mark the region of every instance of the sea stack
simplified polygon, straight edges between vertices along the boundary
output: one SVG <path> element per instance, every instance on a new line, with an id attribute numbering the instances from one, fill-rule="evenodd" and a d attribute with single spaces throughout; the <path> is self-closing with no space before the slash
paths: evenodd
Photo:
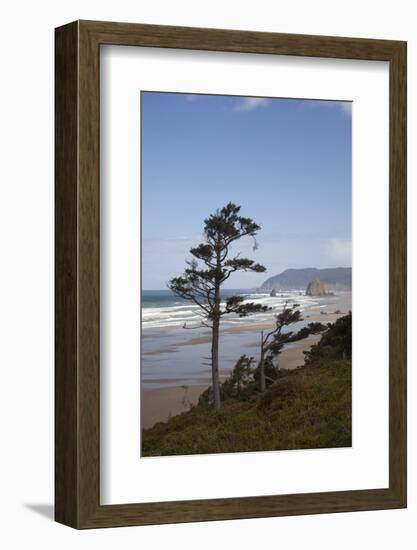
<path id="1" fill-rule="evenodd" d="M 325 296 L 328 294 L 327 293 L 323 284 L 320 279 L 316 278 L 309 282 L 306 291 L 306 295 L 309 296 Z"/>
<path id="2" fill-rule="evenodd" d="M 276 288 L 272 289 L 270 293 L 270 297 L 276 297 L 277 294 L 275 289 Z"/>

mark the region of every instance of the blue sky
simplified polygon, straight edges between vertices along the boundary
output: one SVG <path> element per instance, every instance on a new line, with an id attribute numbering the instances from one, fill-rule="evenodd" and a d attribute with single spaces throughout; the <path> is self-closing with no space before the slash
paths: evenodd
<path id="1" fill-rule="evenodd" d="M 202 241 L 203 219 L 229 201 L 242 205 L 241 214 L 253 218 L 262 228 L 257 237 L 259 248 L 254 252 L 252 239 L 242 240 L 235 245 L 234 252 L 253 258 L 267 267 L 267 274 L 236 273 L 228 282 L 228 288 L 255 288 L 267 278 L 289 268 L 351 266 L 351 103 L 329 101 L 256 98 L 147 92 L 141 92 L 142 200 L 142 288 L 147 289 L 164 289 L 169 279 L 182 273 L 190 248 Z"/>

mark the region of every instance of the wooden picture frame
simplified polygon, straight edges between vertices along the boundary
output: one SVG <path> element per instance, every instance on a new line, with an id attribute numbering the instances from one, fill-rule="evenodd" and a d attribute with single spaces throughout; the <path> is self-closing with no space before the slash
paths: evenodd
<path id="1" fill-rule="evenodd" d="M 77 21 L 56 29 L 56 271 L 55 469 L 55 520 L 75 528 L 92 528 L 277 516 L 401 508 L 406 507 L 406 42 L 194 28 L 85 21 Z M 389 232 L 389 488 L 317 493 L 115 505 L 100 505 L 100 486 L 99 447 L 100 443 L 99 266 L 99 64 L 100 46 L 106 44 L 298 56 L 389 61 L 390 98 L 389 141 Z"/>

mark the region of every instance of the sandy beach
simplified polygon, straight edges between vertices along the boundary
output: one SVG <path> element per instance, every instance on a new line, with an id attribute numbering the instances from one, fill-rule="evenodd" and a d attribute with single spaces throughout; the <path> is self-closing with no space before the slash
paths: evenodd
<path id="1" fill-rule="evenodd" d="M 142 428 L 150 428 L 157 422 L 163 422 L 176 415 L 189 410 L 191 404 L 197 404 L 199 397 L 203 391 L 207 389 L 208 385 L 200 385 L 190 386 L 185 385 L 145 390 L 142 393 Z M 304 364 L 304 351 L 308 351 L 321 337 L 318 335 L 312 335 L 305 339 L 286 347 L 279 357 L 279 367 L 285 369 L 293 369 Z"/>
<path id="2" fill-rule="evenodd" d="M 170 378 L 170 369 L 166 369 L 167 376 L 153 379 L 149 378 L 146 384 L 142 384 L 141 420 L 142 428 L 149 428 L 158 422 L 163 422 L 176 415 L 189 410 L 191 404 L 196 404 L 201 393 L 211 384 L 211 374 L 208 357 L 203 370 L 193 379 L 189 377 L 179 378 Z M 191 333 L 181 341 L 155 348 L 146 354 L 151 357 L 164 357 L 168 361 L 182 354 L 193 353 L 193 349 L 207 348 L 210 341 L 210 334 L 206 333 L 195 337 Z M 244 338 L 246 343 L 246 352 L 256 357 L 258 350 L 258 340 L 261 330 L 271 329 L 271 322 L 252 323 L 226 327 L 221 332 L 227 338 Z M 305 339 L 287 345 L 279 356 L 279 368 L 288 369 L 293 369 L 304 364 L 304 352 L 309 350 L 320 339 L 320 335 L 312 335 Z M 316 321 L 324 323 L 335 322 L 337 318 L 348 313 L 351 308 L 351 298 L 350 293 L 339 297 L 336 303 L 332 303 L 319 310 L 305 311 L 303 315 L 305 323 Z M 224 369 L 220 372 L 222 381 L 229 375 L 230 369 Z M 235 352 L 243 353 L 239 346 Z M 153 388 L 152 383 L 158 386 Z"/>
<path id="3" fill-rule="evenodd" d="M 155 423 L 168 420 L 168 418 L 189 410 L 191 404 L 196 404 L 200 395 L 208 387 L 203 385 L 201 386 L 183 386 L 169 387 L 147 390 L 142 391 L 142 428 L 151 428 Z"/>

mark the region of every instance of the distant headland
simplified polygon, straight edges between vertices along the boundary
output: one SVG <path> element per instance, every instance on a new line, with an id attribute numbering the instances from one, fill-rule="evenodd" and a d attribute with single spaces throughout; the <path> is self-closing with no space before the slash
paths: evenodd
<path id="1" fill-rule="evenodd" d="M 279 274 L 268 278 L 261 286 L 258 290 L 269 292 L 273 290 L 295 290 L 306 289 L 311 281 L 318 279 L 325 285 L 327 291 L 350 291 L 352 288 L 352 267 L 339 267 L 337 268 L 329 268 L 321 269 L 315 268 L 293 269 L 288 269 Z"/>

